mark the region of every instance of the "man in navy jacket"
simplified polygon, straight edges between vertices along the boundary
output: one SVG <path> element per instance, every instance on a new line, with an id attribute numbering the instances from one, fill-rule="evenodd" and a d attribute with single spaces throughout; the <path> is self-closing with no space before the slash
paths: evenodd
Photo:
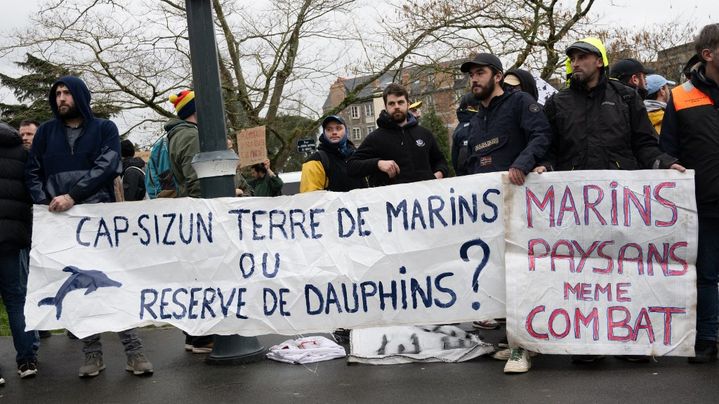
<path id="1" fill-rule="evenodd" d="M 117 127 L 112 121 L 95 117 L 90 107 L 91 94 L 85 83 L 77 77 L 67 76 L 61 78 L 52 85 L 49 95 L 49 103 L 55 118 L 44 123 L 37 129 L 26 167 L 26 183 L 35 204 L 48 204 L 50 212 L 65 212 L 76 204 L 89 203 L 115 202 L 114 179 L 121 173 L 120 140 Z M 127 370 L 139 375 L 153 373 L 152 364 L 144 357 L 142 343 L 133 329 L 118 333 L 127 354 Z M 94 335 L 83 339 L 85 362 L 79 371 L 79 377 L 95 377 L 105 368 L 103 361 L 100 335 Z"/>

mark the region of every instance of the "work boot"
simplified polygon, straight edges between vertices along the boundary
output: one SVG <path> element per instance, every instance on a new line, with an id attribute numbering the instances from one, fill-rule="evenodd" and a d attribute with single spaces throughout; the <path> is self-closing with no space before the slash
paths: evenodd
<path id="1" fill-rule="evenodd" d="M 716 341 L 704 340 L 697 340 L 695 346 L 695 356 L 687 358 L 689 363 L 706 363 L 713 362 L 717 360 L 717 354 L 718 350 Z"/>
<path id="2" fill-rule="evenodd" d="M 126 370 L 133 373 L 135 375 L 151 375 L 154 371 L 152 365 L 142 352 L 135 352 L 137 353 L 127 354 L 127 361 Z"/>
<path id="3" fill-rule="evenodd" d="M 101 371 L 105 369 L 105 366 L 103 362 L 103 357 L 101 352 L 93 352 L 85 354 L 85 360 L 84 365 L 80 367 L 79 372 L 79 377 L 94 377 L 98 375 Z"/>

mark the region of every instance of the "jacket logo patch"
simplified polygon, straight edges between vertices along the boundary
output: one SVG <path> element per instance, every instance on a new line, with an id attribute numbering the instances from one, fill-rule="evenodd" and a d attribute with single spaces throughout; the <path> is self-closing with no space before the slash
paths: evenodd
<path id="1" fill-rule="evenodd" d="M 425 142 L 421 139 L 417 139 L 416 142 L 417 146 L 419 147 L 423 147 L 425 146 Z"/>
<path id="2" fill-rule="evenodd" d="M 478 144 L 474 147 L 474 151 L 476 152 L 489 147 L 495 145 L 499 143 L 499 139 L 500 138 L 496 137 Z"/>
<path id="3" fill-rule="evenodd" d="M 538 104 L 534 103 L 530 105 L 529 106 L 529 111 L 533 113 L 536 113 L 541 111 L 541 107 Z"/>
<path id="4" fill-rule="evenodd" d="M 480 166 L 482 167 L 491 166 L 492 164 L 492 157 L 490 156 L 484 156 L 480 158 Z"/>
<path id="5" fill-rule="evenodd" d="M 615 106 L 615 103 L 609 101 L 605 101 L 600 105 L 606 105 Z"/>

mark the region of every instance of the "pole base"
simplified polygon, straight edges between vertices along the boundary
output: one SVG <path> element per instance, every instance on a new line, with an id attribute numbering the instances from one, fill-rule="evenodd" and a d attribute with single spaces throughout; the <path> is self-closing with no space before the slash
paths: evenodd
<path id="1" fill-rule="evenodd" d="M 214 365 L 238 365 L 262 361 L 265 357 L 265 348 L 261 345 L 256 337 L 245 337 L 237 335 L 221 336 L 217 334 L 214 338 L 214 345 L 212 353 L 205 360 L 207 364 Z"/>

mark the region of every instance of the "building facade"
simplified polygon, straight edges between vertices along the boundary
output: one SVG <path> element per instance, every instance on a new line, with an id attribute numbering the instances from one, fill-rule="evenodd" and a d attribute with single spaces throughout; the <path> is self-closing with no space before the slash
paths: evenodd
<path id="1" fill-rule="evenodd" d="M 403 85 L 410 94 L 410 103 L 422 100 L 422 111 L 433 109 L 446 126 L 451 134 L 457 123 L 456 111 L 460 99 L 468 90 L 468 76 L 460 72 L 459 67 L 464 60 L 455 60 L 431 65 L 413 66 L 399 70 L 390 71 L 369 83 L 356 94 L 357 102 L 350 105 L 338 113 L 347 123 L 349 138 L 358 146 L 370 132 L 376 129 L 376 122 L 384 107 L 382 92 L 387 85 L 394 82 Z M 327 113 L 341 103 L 344 99 L 361 85 L 371 80 L 373 76 L 361 76 L 352 78 L 338 78 L 331 86 L 323 108 L 323 113 Z"/>

